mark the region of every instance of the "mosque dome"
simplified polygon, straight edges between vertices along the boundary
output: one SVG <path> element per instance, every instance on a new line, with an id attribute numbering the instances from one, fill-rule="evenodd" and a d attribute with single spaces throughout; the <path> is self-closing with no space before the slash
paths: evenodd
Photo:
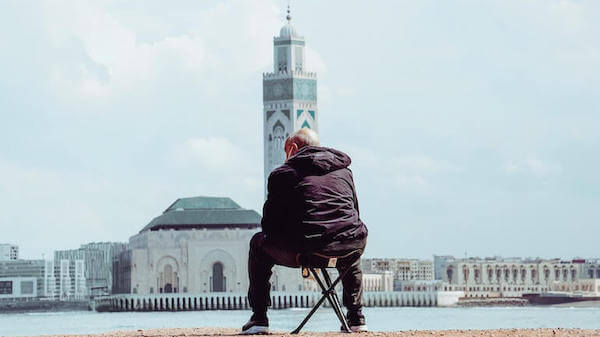
<path id="1" fill-rule="evenodd" d="M 287 23 L 281 28 L 280 33 L 280 38 L 291 38 L 296 37 L 298 36 L 294 27 L 291 23 L 291 19 L 292 19 L 289 6 L 288 5 L 287 15 L 286 17 Z"/>
<path id="2" fill-rule="evenodd" d="M 288 20 L 288 23 L 281 28 L 280 33 L 280 38 L 288 38 L 297 37 L 297 34 L 294 26 Z"/>

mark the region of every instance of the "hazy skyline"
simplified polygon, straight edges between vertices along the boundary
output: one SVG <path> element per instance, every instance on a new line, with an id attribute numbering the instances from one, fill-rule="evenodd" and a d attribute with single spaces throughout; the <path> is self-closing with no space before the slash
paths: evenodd
<path id="1" fill-rule="evenodd" d="M 307 69 L 318 73 L 319 132 L 323 145 L 339 148 L 351 155 L 362 217 L 370 231 L 366 257 L 429 257 L 433 254 L 563 257 L 600 257 L 597 244 L 600 233 L 600 132 L 600 2 L 590 1 L 332 1 L 292 1 L 292 23 L 307 42 Z M 72 248 L 91 241 L 126 241 L 180 196 L 229 196 L 243 207 L 261 211 L 263 198 L 262 73 L 272 70 L 272 39 L 284 23 L 286 1 L 177 1 L 138 1 L 3 1 L 0 5 L 0 126 L 0 243 L 18 243 L 22 258 L 37 258 L 54 250 Z"/>

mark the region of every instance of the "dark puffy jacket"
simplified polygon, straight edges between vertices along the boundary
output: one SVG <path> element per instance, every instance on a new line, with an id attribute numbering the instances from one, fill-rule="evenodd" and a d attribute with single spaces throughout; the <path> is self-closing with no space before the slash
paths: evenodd
<path id="1" fill-rule="evenodd" d="M 285 163 L 273 171 L 268 178 L 268 196 L 263 208 L 262 229 L 265 234 L 282 242 L 298 252 L 312 251 L 329 251 L 364 247 L 368 231 L 359 216 L 359 210 L 352 173 L 348 167 L 351 162 L 350 157 L 341 151 L 323 147 L 308 146 L 301 149 Z"/>

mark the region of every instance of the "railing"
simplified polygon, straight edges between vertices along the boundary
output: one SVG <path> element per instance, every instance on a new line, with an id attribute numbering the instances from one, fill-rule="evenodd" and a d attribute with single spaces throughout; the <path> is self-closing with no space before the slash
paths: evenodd
<path id="1" fill-rule="evenodd" d="M 203 310 L 240 310 L 249 309 L 249 304 L 245 293 L 214 293 L 190 294 L 184 293 L 139 295 L 135 294 L 124 294 L 96 297 L 94 306 L 97 311 L 180 311 Z M 417 307 L 446 306 L 457 304 L 459 297 L 464 296 L 464 292 L 364 292 L 363 297 L 363 305 L 369 307 L 388 307 L 411 306 Z M 311 308 L 320 298 L 320 293 L 314 292 L 271 292 L 272 309 L 297 308 Z"/>

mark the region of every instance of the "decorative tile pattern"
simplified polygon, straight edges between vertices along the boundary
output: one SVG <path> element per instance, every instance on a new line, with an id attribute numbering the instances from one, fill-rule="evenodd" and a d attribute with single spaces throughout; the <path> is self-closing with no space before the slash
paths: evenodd
<path id="1" fill-rule="evenodd" d="M 286 78 L 282 79 L 273 79 L 263 80 L 263 101 L 265 102 L 283 100 L 290 100 L 294 99 L 299 100 L 316 102 L 317 96 L 316 87 L 316 79 L 290 78 Z"/>
<path id="2" fill-rule="evenodd" d="M 296 45 L 303 46 L 305 45 L 305 41 L 297 40 L 278 40 L 280 41 L 275 41 L 274 44 L 275 46 L 286 45 Z"/>
<path id="3" fill-rule="evenodd" d="M 317 89 L 316 83 L 316 79 L 307 79 L 295 78 L 293 81 L 293 93 L 294 99 L 308 101 L 316 101 L 317 95 L 316 89 Z"/>
<path id="4" fill-rule="evenodd" d="M 263 83 L 263 101 L 289 100 L 293 98 L 293 82 L 292 78 L 284 78 L 286 79 L 264 80 Z"/>

